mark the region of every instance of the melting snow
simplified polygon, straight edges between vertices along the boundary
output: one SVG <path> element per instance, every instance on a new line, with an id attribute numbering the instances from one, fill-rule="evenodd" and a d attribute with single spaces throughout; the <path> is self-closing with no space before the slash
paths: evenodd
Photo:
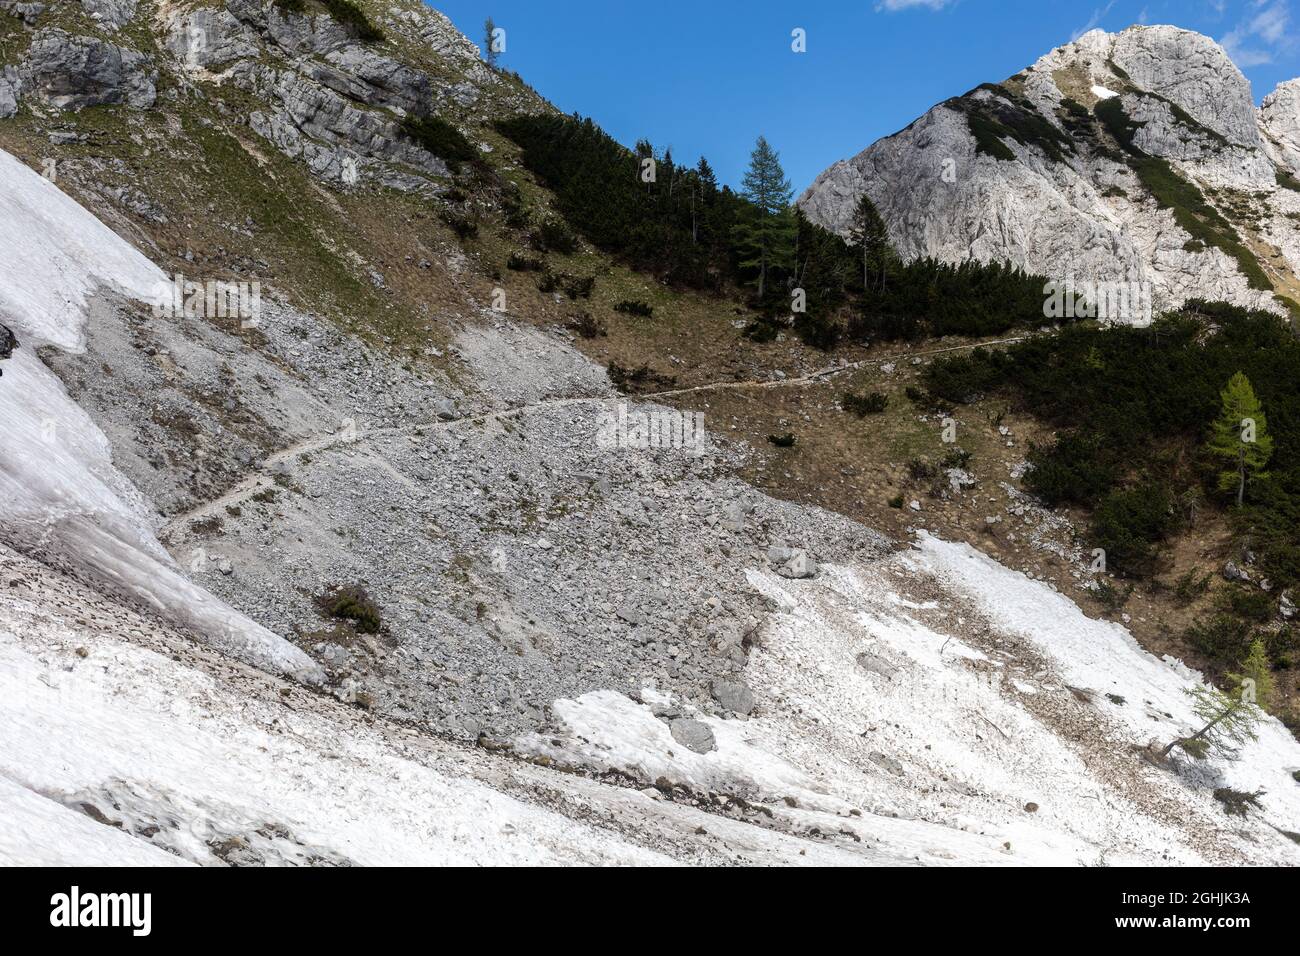
<path id="1" fill-rule="evenodd" d="M 163 273 L 49 181 L 0 150 L 0 321 L 14 330 L 21 344 L 0 378 L 0 433 L 6 437 L 0 455 L 0 539 L 23 551 L 40 550 L 77 568 L 100 584 L 144 602 L 178 624 L 195 629 L 221 648 L 268 669 L 314 677 L 317 669 L 305 654 L 186 579 L 153 536 L 149 505 L 112 464 L 109 442 L 34 353 L 37 346 L 46 344 L 73 351 L 83 348 L 87 301 L 104 288 L 150 302 Z"/>
<path id="2" fill-rule="evenodd" d="M 722 719 L 677 702 L 677 710 L 708 725 L 718 745 L 710 754 L 694 754 L 672 739 L 660 696 L 637 702 L 609 690 L 555 703 L 558 729 L 517 740 L 519 749 L 602 770 L 619 770 L 650 783 L 661 777 L 692 790 L 737 794 L 766 804 L 778 826 L 854 837 L 882 854 L 929 863 L 1139 865 L 1218 863 L 1297 863 L 1300 850 L 1277 830 L 1300 831 L 1300 789 L 1290 775 L 1300 764 L 1300 747 L 1280 723 L 1271 718 L 1237 761 L 1211 760 L 1176 773 L 1147 763 L 1138 752 L 1151 739 L 1167 741 L 1190 730 L 1192 717 L 1184 689 L 1201 678 L 1177 661 L 1157 661 L 1120 625 L 1088 619 L 1069 599 L 967 547 L 922 536 L 917 550 L 870 569 L 823 566 L 818 580 L 795 583 L 755 570 L 748 577 L 778 609 L 746 671 L 760 704 L 752 719 Z M 1211 798 L 1214 787 L 1265 790 L 1262 817 L 1236 821 Z"/>

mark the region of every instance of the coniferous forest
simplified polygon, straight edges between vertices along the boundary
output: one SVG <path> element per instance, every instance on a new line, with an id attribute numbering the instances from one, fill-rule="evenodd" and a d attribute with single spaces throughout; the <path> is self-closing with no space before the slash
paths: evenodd
<path id="1" fill-rule="evenodd" d="M 863 270 L 864 249 L 814 224 L 793 207 L 774 152 L 761 139 L 751 169 L 765 195 L 760 205 L 750 194 L 719 185 L 707 159 L 680 165 L 669 150 L 659 154 L 645 140 L 629 151 L 589 120 L 572 115 L 518 116 L 498 123 L 498 129 L 521 147 L 524 164 L 554 193 L 559 210 L 573 228 L 599 249 L 670 284 L 718 293 L 741 289 L 759 317 L 749 334 L 758 340 L 774 337 L 782 322 L 791 322 L 805 342 L 827 349 L 842 341 L 914 339 L 948 334 L 995 335 L 1013 328 L 1043 326 L 1043 288 L 1046 280 L 1002 264 L 963 263 L 958 266 L 927 259 L 904 263 L 888 249 L 875 251 L 873 267 Z M 771 205 L 771 195 L 785 192 L 784 201 Z M 794 308 L 796 290 L 803 290 L 803 301 Z"/>

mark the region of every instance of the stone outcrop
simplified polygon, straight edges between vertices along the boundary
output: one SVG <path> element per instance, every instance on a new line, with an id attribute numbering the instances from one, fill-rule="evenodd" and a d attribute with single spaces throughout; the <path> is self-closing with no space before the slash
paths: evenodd
<path id="1" fill-rule="evenodd" d="M 904 130 L 825 170 L 798 200 L 801 208 L 816 222 L 845 235 L 856 201 L 865 193 L 875 202 L 901 255 L 908 259 L 928 256 L 947 261 L 1007 261 L 1050 279 L 1146 284 L 1157 311 L 1196 296 L 1281 311 L 1274 295 L 1243 270 L 1242 260 L 1257 255 L 1275 288 L 1300 269 L 1300 231 L 1288 217 L 1300 195 L 1279 186 L 1278 165 L 1293 169 L 1300 163 L 1300 90 L 1284 84 L 1257 113 L 1248 82 L 1214 40 L 1179 28 L 1133 27 L 1114 35 L 1095 30 L 1048 54 L 1022 73 L 939 104 Z M 1165 160 L 1178 176 L 1230 222 L 1242 248 L 1202 240 L 1187 231 L 1185 212 L 1154 196 L 1141 175 L 1142 157 Z M 1100 102 L 1117 99 L 1130 141 L 1122 144 L 1094 112 Z M 1242 216 L 1240 203 L 1255 204 Z M 983 143 L 974 133 L 983 124 Z"/>
<path id="2" fill-rule="evenodd" d="M 257 58 L 262 52 L 262 46 L 255 31 L 226 10 L 202 9 L 174 13 L 169 22 L 165 46 L 188 71 L 213 71 L 231 63 Z"/>
<path id="3" fill-rule="evenodd" d="M 402 131 L 405 118 L 436 115 L 461 126 L 491 100 L 494 114 L 546 108 L 530 91 L 517 91 L 481 62 L 478 49 L 441 14 L 416 2 L 396 2 L 372 13 L 389 43 L 364 42 L 332 17 L 313 7 L 296 13 L 270 0 L 228 0 L 214 5 L 149 7 L 136 0 L 76 0 L 98 27 L 91 36 L 47 25 L 46 3 L 0 0 L 0 9 L 21 18 L 36 31 L 14 65 L 0 65 L 0 120 L 16 115 L 24 98 L 36 109 L 75 111 L 105 104 L 147 109 L 156 105 L 161 70 L 169 96 L 203 96 L 202 84 L 230 85 L 251 94 L 252 101 L 237 120 L 286 155 L 305 164 L 320 180 L 347 188 L 365 182 L 396 190 L 434 195 L 444 190 L 449 165 Z M 133 49 L 129 25 L 142 25 L 146 18 L 159 46 Z"/>
<path id="4" fill-rule="evenodd" d="M 149 58 L 139 52 L 92 37 L 76 36 L 56 28 L 42 29 L 33 39 L 20 68 L 23 95 L 32 97 L 51 107 L 74 111 L 97 105 L 122 104 L 141 109 L 151 107 L 156 99 L 155 74 Z"/>
<path id="5" fill-rule="evenodd" d="M 117 30 L 128 24 L 135 14 L 137 6 L 137 0 L 81 0 L 81 5 L 90 16 L 97 22 L 110 29 Z"/>
<path id="6" fill-rule="evenodd" d="M 24 2 L 24 0 L 0 0 L 0 10 L 21 19 L 26 26 L 33 27 L 37 24 L 41 16 L 48 8 L 47 4 L 39 2 Z"/>
<path id="7" fill-rule="evenodd" d="M 1262 101 L 1259 113 L 1261 130 L 1265 137 L 1265 145 L 1277 164 L 1295 173 L 1300 171 L 1300 78 L 1282 83 Z"/>
<path id="8" fill-rule="evenodd" d="M 21 78 L 16 68 L 12 67 L 5 67 L 0 70 L 0 119 L 12 118 L 17 112 L 22 86 Z"/>

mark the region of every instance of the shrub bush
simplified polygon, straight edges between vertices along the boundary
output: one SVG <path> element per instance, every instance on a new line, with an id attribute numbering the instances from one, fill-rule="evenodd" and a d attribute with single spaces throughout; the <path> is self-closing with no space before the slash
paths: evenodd
<path id="1" fill-rule="evenodd" d="M 400 128 L 406 138 L 445 162 L 452 172 L 458 172 L 462 163 L 482 163 L 481 158 L 475 148 L 456 127 L 439 117 L 431 115 L 422 117 L 408 116 L 401 121 Z"/>
<path id="2" fill-rule="evenodd" d="M 578 248 L 578 241 L 576 236 L 570 228 L 560 219 L 556 217 L 550 217 L 543 222 L 534 235 L 534 243 L 540 251 L 554 252 L 563 255 L 569 255 L 575 253 Z"/>
<path id="3" fill-rule="evenodd" d="M 1108 569 L 1126 575 L 1149 574 L 1153 569 L 1156 544 L 1161 541 L 1173 530 L 1175 523 L 1170 495 L 1164 487 L 1151 483 L 1131 489 L 1111 492 L 1099 504 L 1093 514 L 1091 528 L 1091 544 L 1105 551 Z"/>
<path id="4" fill-rule="evenodd" d="M 888 408 L 889 402 L 888 397 L 882 393 L 874 391 L 868 394 L 861 394 L 849 391 L 844 393 L 840 403 L 844 409 L 862 419 L 868 415 L 883 413 Z"/>
<path id="5" fill-rule="evenodd" d="M 566 325 L 583 339 L 591 339 L 606 336 L 608 332 L 605 324 L 598 319 L 593 317 L 589 312 L 583 311 L 573 314 Z"/>
<path id="6" fill-rule="evenodd" d="M 530 257 L 518 252 L 512 252 L 507 261 L 507 268 L 513 271 L 542 271 L 545 267 L 545 261 L 539 257 Z"/>
<path id="7" fill-rule="evenodd" d="M 607 369 L 608 377 L 617 389 L 626 393 L 647 391 L 652 388 L 666 388 L 675 384 L 676 378 L 655 371 L 645 364 L 635 368 L 628 368 L 615 361 L 611 361 Z"/>
<path id="8" fill-rule="evenodd" d="M 652 305 L 639 300 L 623 300 L 614 305 L 614 310 L 625 314 L 649 318 L 653 316 L 654 309 Z"/>
<path id="9" fill-rule="evenodd" d="M 450 227 L 460 240 L 472 239 L 478 235 L 479 226 L 476 220 L 453 209 L 446 209 L 441 214 L 442 221 Z"/>
<path id="10" fill-rule="evenodd" d="M 365 589 L 358 586 L 333 586 L 318 598 L 318 602 L 328 615 L 337 619 L 350 621 L 360 633 L 378 633 L 382 624 L 380 611 L 371 599 Z"/>
<path id="11" fill-rule="evenodd" d="M 1254 639 L 1254 629 L 1249 623 L 1238 620 L 1226 614 L 1218 614 L 1209 619 L 1193 624 L 1186 633 L 1185 638 L 1194 648 L 1210 660 L 1221 674 L 1236 666 L 1244 659 Z"/>

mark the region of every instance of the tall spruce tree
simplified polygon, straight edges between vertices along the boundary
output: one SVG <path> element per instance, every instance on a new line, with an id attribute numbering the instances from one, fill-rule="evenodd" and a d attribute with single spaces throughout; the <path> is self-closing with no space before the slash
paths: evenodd
<path id="1" fill-rule="evenodd" d="M 793 190 L 780 163 L 778 152 L 760 135 L 751 154 L 750 164 L 743 178 L 741 195 L 750 203 L 734 230 L 741 268 L 757 270 L 758 297 L 761 303 L 767 292 L 769 271 L 774 265 L 788 262 L 794 245 L 795 223 L 790 207 Z"/>
<path id="2" fill-rule="evenodd" d="M 705 157 L 701 156 L 696 168 L 696 173 L 703 188 L 711 192 L 717 191 L 717 182 L 716 175 Z"/>
<path id="3" fill-rule="evenodd" d="M 1236 372 L 1221 393 L 1222 408 L 1219 416 L 1212 425 L 1210 438 L 1206 448 L 1209 454 L 1230 466 L 1219 474 L 1219 490 L 1224 491 L 1235 490 L 1237 507 L 1242 507 L 1248 478 L 1261 476 L 1272 454 L 1273 443 L 1262 407 L 1247 377 L 1242 372 Z"/>
<path id="4" fill-rule="evenodd" d="M 862 262 L 863 288 L 869 293 L 884 292 L 890 248 L 886 224 L 871 199 L 864 193 L 859 199 L 850 222 L 850 241 Z"/>

